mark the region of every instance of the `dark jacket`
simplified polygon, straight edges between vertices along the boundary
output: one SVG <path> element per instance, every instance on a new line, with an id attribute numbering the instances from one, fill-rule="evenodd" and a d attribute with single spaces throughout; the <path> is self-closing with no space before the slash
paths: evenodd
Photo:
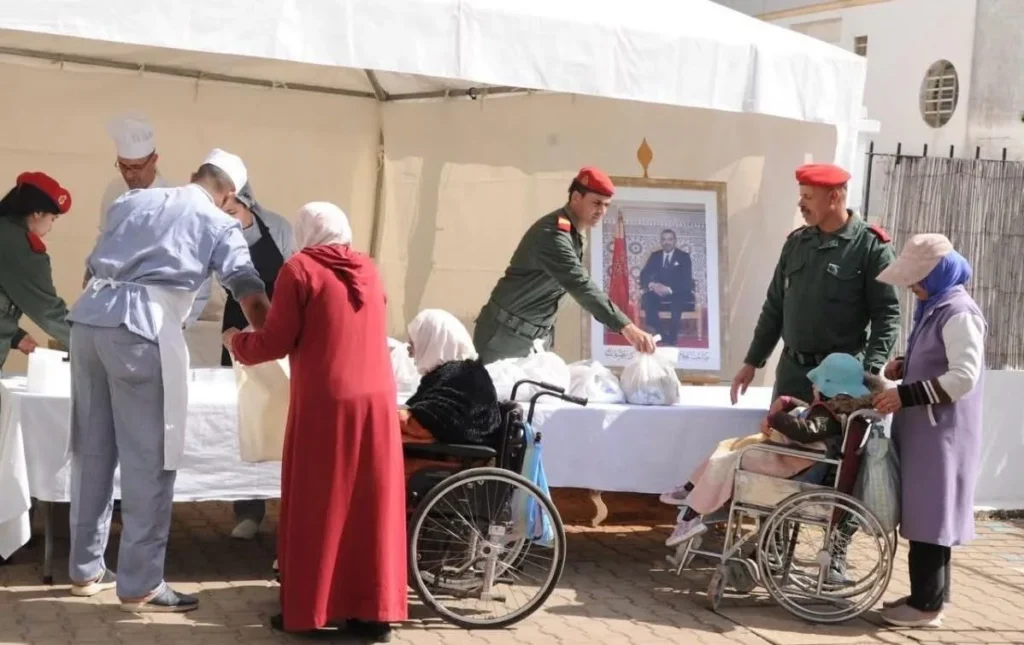
<path id="1" fill-rule="evenodd" d="M 50 257 L 44 249 L 33 248 L 27 237 L 27 229 L 15 217 L 0 217 L 0 366 L 4 363 L 9 350 L 16 347 L 26 333 L 18 325 L 24 313 L 47 334 L 62 343 L 66 348 L 69 344 L 70 327 L 66 319 L 68 311 L 65 301 L 58 296 L 53 282 Z"/>
<path id="2" fill-rule="evenodd" d="M 687 252 L 677 248 L 673 252 L 671 263 L 668 267 L 664 266 L 664 251 L 659 249 L 651 254 L 640 274 L 640 286 L 642 292 L 647 293 L 649 284 L 653 282 L 661 284 L 670 288 L 673 294 L 666 298 L 687 305 L 694 305 L 694 290 L 692 264 L 691 255 Z"/>
<path id="3" fill-rule="evenodd" d="M 485 445 L 497 448 L 500 439 L 498 430 L 501 422 L 497 394 L 491 377 L 479 359 L 445 362 L 424 375 L 417 390 L 406 404 L 412 417 L 440 443 Z"/>
<path id="4" fill-rule="evenodd" d="M 769 420 L 769 426 L 795 442 L 805 444 L 824 441 L 831 455 L 839 452 L 847 419 L 854 412 L 873 408 L 873 395 L 885 389 L 886 382 L 882 377 L 865 373 L 865 384 L 872 392 L 867 396 L 856 398 L 845 395 L 840 395 L 832 399 L 827 399 L 811 406 L 804 418 L 799 418 L 790 414 L 786 410 L 775 413 Z M 794 399 L 789 409 L 807 404 Z"/>

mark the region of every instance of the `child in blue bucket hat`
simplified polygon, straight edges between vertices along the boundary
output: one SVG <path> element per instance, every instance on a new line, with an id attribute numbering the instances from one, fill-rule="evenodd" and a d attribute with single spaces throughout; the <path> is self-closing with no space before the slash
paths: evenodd
<path id="1" fill-rule="evenodd" d="M 675 548 L 705 532 L 707 528 L 701 517 L 723 507 L 732 495 L 736 463 L 741 457 L 743 470 L 781 478 L 791 478 L 804 472 L 817 463 L 800 457 L 793 457 L 761 451 L 752 451 L 745 455 L 742 448 L 765 441 L 781 444 L 794 444 L 824 452 L 834 458 L 841 450 L 846 419 L 852 412 L 873 408 L 872 395 L 886 389 L 887 383 L 884 378 L 865 372 L 861 361 L 849 354 L 832 353 L 806 375 L 813 385 L 814 399 L 810 404 L 788 396 L 779 397 L 771 406 L 758 434 L 721 442 L 711 456 L 696 469 L 686 484 L 661 497 L 662 502 L 683 507 L 676 528 L 666 542 L 667 547 Z"/>

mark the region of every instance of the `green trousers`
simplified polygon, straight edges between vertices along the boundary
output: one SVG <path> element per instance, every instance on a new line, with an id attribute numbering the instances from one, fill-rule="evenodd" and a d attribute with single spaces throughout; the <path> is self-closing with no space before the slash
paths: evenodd
<path id="1" fill-rule="evenodd" d="M 772 400 L 784 395 L 794 397 L 808 403 L 812 402 L 813 396 L 812 384 L 806 376 L 814 367 L 802 366 L 787 354 L 783 352 L 777 365 L 775 382 Z"/>
<path id="2" fill-rule="evenodd" d="M 483 364 L 489 364 L 503 359 L 527 357 L 533 349 L 534 340 L 514 332 L 506 326 L 496 321 L 485 309 L 476 322 L 473 337 L 474 346 Z M 545 347 L 550 346 L 550 339 L 545 339 Z"/>

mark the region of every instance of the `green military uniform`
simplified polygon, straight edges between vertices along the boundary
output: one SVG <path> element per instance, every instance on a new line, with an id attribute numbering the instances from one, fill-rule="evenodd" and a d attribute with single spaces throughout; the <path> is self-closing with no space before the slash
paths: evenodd
<path id="1" fill-rule="evenodd" d="M 787 237 L 744 363 L 762 368 L 781 337 L 785 346 L 776 371 L 775 395 L 790 395 L 810 402 L 813 390 L 805 375 L 830 353 L 843 352 L 858 356 L 868 370 L 879 370 L 884 366 L 897 339 L 900 325 L 900 309 L 895 289 L 874 279 L 895 258 L 887 235 L 880 229 L 868 225 L 857 214 L 851 213 L 847 225 L 832 233 L 824 233 L 816 227 L 801 227 Z"/>
<path id="2" fill-rule="evenodd" d="M 70 326 L 65 320 L 68 312 L 66 304 L 55 292 L 49 255 L 44 251 L 32 250 L 27 237 L 27 231 L 17 217 L 0 217 L 0 367 L 4 363 L 10 349 L 16 347 L 26 333 L 19 328 L 19 320 L 24 313 L 46 333 L 61 342 L 65 347 L 69 346 Z"/>
<path id="3" fill-rule="evenodd" d="M 529 354 L 535 340 L 542 339 L 549 345 L 560 299 L 568 293 L 600 323 L 617 333 L 631 321 L 610 300 L 606 293 L 592 281 L 583 264 L 584 240 L 570 211 L 564 207 L 541 218 L 529 228 L 521 240 L 504 275 L 497 283 L 476 321 L 474 344 L 483 362 L 488 363 L 501 359 L 523 357 Z"/>

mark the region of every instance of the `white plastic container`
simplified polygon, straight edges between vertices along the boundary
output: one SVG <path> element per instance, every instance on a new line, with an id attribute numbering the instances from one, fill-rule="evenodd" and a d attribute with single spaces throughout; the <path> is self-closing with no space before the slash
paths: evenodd
<path id="1" fill-rule="evenodd" d="M 44 348 L 36 348 L 29 356 L 28 360 L 27 381 L 26 387 L 28 392 L 32 394 L 61 396 L 70 394 L 70 363 L 64 362 L 68 353 Z"/>

